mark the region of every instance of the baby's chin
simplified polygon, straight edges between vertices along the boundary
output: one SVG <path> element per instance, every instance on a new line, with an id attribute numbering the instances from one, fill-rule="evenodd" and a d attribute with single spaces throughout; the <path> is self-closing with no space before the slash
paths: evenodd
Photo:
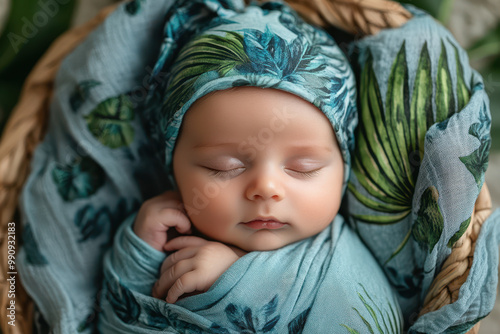
<path id="1" fill-rule="evenodd" d="M 296 242 L 299 240 L 290 240 L 284 239 L 267 230 L 263 230 L 256 233 L 261 235 L 256 236 L 254 235 L 243 242 L 237 242 L 233 244 L 235 246 L 247 252 L 256 251 L 271 251 L 279 249 Z"/>

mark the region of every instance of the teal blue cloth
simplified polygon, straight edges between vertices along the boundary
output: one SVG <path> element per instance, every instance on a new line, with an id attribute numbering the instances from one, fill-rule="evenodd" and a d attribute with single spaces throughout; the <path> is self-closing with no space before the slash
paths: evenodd
<path id="1" fill-rule="evenodd" d="M 179 1 L 167 14 L 168 19 L 164 27 L 165 35 L 158 61 L 155 65 L 155 73 L 168 72 L 169 76 L 164 87 L 160 85 L 153 93 L 159 94 L 162 102 L 161 112 L 157 112 L 158 98 L 152 96 L 150 121 L 157 134 L 159 144 L 165 146 L 165 158 L 168 172 L 172 177 L 171 166 L 174 147 L 185 113 L 196 100 L 212 92 L 236 87 L 247 86 L 284 90 L 300 97 L 319 108 L 327 117 L 331 123 L 344 159 L 344 178 L 346 183 L 350 174 L 350 153 L 354 144 L 354 130 L 357 124 L 355 80 L 348 61 L 333 39 L 327 32 L 306 23 L 289 7 L 278 2 L 270 2 L 257 6 L 245 6 L 243 1 L 223 1 L 197 0 L 193 1 Z"/>
<path id="2" fill-rule="evenodd" d="M 106 255 L 104 265 L 107 298 L 102 299 L 99 329 L 104 333 L 152 333 L 158 330 L 171 333 L 348 333 L 355 329 L 360 333 L 379 328 L 385 333 L 397 333 L 402 331 L 403 321 L 396 297 L 380 268 L 370 253 L 340 216 L 327 228 L 318 235 L 273 251 L 251 252 L 242 257 L 225 272 L 207 292 L 182 299 L 173 305 L 148 296 L 157 276 L 157 270 L 164 258 L 164 254 L 153 249 L 132 232 L 133 216 L 119 228 L 112 252 Z"/>
<path id="3" fill-rule="evenodd" d="M 496 213 L 486 222 L 492 226 L 482 229 L 475 250 L 473 265 L 466 282 L 462 286 L 458 301 L 438 311 L 416 319 L 431 284 L 456 242 L 469 226 L 475 202 L 483 184 L 489 156 L 491 119 L 488 99 L 481 76 L 470 67 L 466 53 L 443 26 L 427 14 L 410 7 L 414 16 L 408 23 L 397 29 L 387 29 L 374 36 L 364 38 L 352 44 L 351 53 L 358 80 L 359 122 L 346 207 L 353 227 L 383 267 L 396 292 L 411 332 L 438 333 L 453 329 L 457 332 L 463 332 L 489 313 L 494 304 L 498 262 L 497 258 L 500 222 Z"/>
<path id="4" fill-rule="evenodd" d="M 327 91 L 342 94 L 345 100 L 311 100 L 317 84 L 307 71 L 293 78 L 290 84 L 275 68 L 282 70 L 281 56 L 272 59 L 276 68 L 269 67 L 252 78 L 261 79 L 269 74 L 271 86 L 259 80 L 244 84 L 288 90 L 314 103 L 328 115 L 353 169 L 346 205 L 351 214 L 347 216 L 348 225 L 340 215 L 321 234 L 274 251 L 250 253 L 235 263 L 207 293 L 189 297 L 171 305 L 148 296 L 166 254 L 154 250 L 133 234 L 130 227 L 137 211 L 143 201 L 175 186 L 169 176 L 169 149 L 178 127 L 174 122 L 186 111 L 182 107 L 169 110 L 171 105 L 187 105 L 203 94 L 195 95 L 204 83 L 240 80 L 244 67 L 197 83 L 195 91 L 183 96 L 195 98 L 164 106 L 171 87 L 175 50 L 183 48 L 177 42 L 190 40 L 216 25 L 232 24 L 225 17 L 244 10 L 242 1 L 197 1 L 198 6 L 182 6 L 193 2 L 166 0 L 136 0 L 122 5 L 71 54 L 65 59 L 57 76 L 47 135 L 34 154 L 31 173 L 20 198 L 23 227 L 23 244 L 19 253 L 18 268 L 23 284 L 34 300 L 42 316 L 36 318 L 35 326 L 42 332 L 52 329 L 54 333 L 148 333 L 153 332 L 220 333 L 265 332 L 287 333 L 370 332 L 397 333 L 404 325 L 412 333 L 464 332 L 492 309 L 495 295 L 500 213 L 496 212 L 485 223 L 475 249 L 474 261 L 457 303 L 414 320 L 431 280 L 449 252 L 447 245 L 470 213 L 469 208 L 482 184 L 482 171 L 475 177 L 470 170 L 484 171 L 485 165 L 482 152 L 488 152 L 489 112 L 479 77 L 468 69 L 463 51 L 458 51 L 470 100 L 465 106 L 465 92 L 451 94 L 462 102 L 455 105 L 456 112 L 432 126 L 436 105 L 449 105 L 449 94 L 444 104 L 431 102 L 432 120 L 426 123 L 425 151 L 419 159 L 418 179 L 409 206 L 413 220 L 385 225 L 366 223 L 367 215 L 388 216 L 387 212 L 372 212 L 374 200 L 363 187 L 362 146 L 350 139 L 355 123 L 354 106 L 348 107 L 353 94 L 350 73 L 343 82 L 331 78 Z M 420 14 L 406 25 L 359 41 L 349 59 L 358 79 L 358 108 L 361 121 L 367 106 L 362 96 L 371 96 L 371 111 L 377 108 L 377 96 L 386 97 L 391 69 L 405 37 L 408 57 L 410 83 L 399 92 L 414 91 L 415 58 L 423 43 L 443 34 L 447 51 L 447 64 L 454 64 L 455 54 L 451 37 L 428 16 Z M 332 58 L 341 56 L 326 34 L 300 22 L 294 14 L 280 3 L 273 2 L 249 11 L 280 23 L 279 34 L 301 28 L 310 36 L 318 35 L 318 42 L 330 44 Z M 429 43 L 432 80 L 446 83 L 447 79 L 435 73 L 448 73 L 455 92 L 458 66 L 449 65 L 449 71 L 438 71 L 440 42 Z M 440 218 L 435 214 L 436 190 L 444 227 L 437 242 L 412 226 L 440 228 Z M 361 144 L 370 122 L 364 121 L 356 134 L 356 141 Z M 344 104 L 339 110 L 349 111 L 347 119 L 334 117 L 335 103 Z M 408 209 L 402 204 L 387 203 L 401 211 L 390 215 L 404 215 Z M 402 104 L 404 117 L 410 100 L 388 99 Z M 463 149 L 454 160 L 447 160 L 445 154 Z M 447 89 L 431 87 L 433 99 Z M 467 198 L 454 207 L 452 199 L 459 195 Z M 397 246 L 407 239 L 400 251 L 388 261 Z M 460 164 L 466 166 L 449 174 L 447 169 Z M 303 93 L 296 91 L 298 83 L 307 83 Z M 453 193 L 460 174 L 460 194 Z M 379 96 L 374 89 L 374 75 L 379 84 Z M 419 200 L 425 192 L 428 204 L 422 205 Z M 430 218 L 437 217 L 438 224 L 427 225 Z M 320 66 L 321 71 L 329 71 L 327 64 Z M 384 122 L 389 125 L 397 130 L 397 123 Z M 449 142 L 461 142 L 450 149 Z"/>

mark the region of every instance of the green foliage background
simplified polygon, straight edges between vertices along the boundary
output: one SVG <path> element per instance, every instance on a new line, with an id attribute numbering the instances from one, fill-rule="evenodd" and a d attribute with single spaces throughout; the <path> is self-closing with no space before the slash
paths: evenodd
<path id="1" fill-rule="evenodd" d="M 0 31 L 0 135 L 3 129 L 12 109 L 18 100 L 22 85 L 30 71 L 52 42 L 57 37 L 69 28 L 71 19 L 75 8 L 75 0 L 66 1 L 60 5 L 58 1 L 20 0 L 13 0 L 9 3 L 11 7 L 4 29 Z M 40 3 L 54 3 L 54 7 L 42 7 Z M 33 34 L 29 27 L 36 29 Z M 45 22 L 42 18 L 48 18 Z"/>

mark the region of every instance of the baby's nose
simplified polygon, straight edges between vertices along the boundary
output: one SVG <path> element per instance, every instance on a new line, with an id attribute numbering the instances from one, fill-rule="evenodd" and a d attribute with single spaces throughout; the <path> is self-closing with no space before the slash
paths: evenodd
<path id="1" fill-rule="evenodd" d="M 275 170 L 278 168 L 267 167 L 255 172 L 255 176 L 252 177 L 247 187 L 246 191 L 246 195 L 247 199 L 252 200 L 267 200 L 271 199 L 277 201 L 281 201 L 284 197 L 284 189 L 282 185 L 282 181 L 280 175 L 280 171 Z"/>

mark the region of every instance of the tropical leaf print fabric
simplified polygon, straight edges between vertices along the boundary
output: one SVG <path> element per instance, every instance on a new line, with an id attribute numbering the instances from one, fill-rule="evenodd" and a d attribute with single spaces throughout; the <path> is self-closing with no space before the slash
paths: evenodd
<path id="1" fill-rule="evenodd" d="M 400 333 L 404 325 L 402 315 L 396 296 L 376 262 L 341 216 L 337 216 L 332 225 L 316 236 L 284 247 L 275 251 L 248 253 L 227 270 L 207 292 L 181 299 L 175 305 L 147 296 L 157 277 L 157 270 L 164 258 L 163 253 L 154 250 L 135 235 L 131 227 L 133 217 L 120 227 L 113 249 L 104 259 L 105 288 L 102 295 L 102 314 L 98 328 L 104 333 L 152 333 L 159 329 L 167 332 L 178 333 L 317 333 L 325 332 L 342 333 L 362 333 L 375 330 L 381 333 Z"/>
<path id="2" fill-rule="evenodd" d="M 21 249 L 19 269 L 25 285 L 37 304 L 36 328 L 49 328 L 55 333 L 150 333 L 158 330 L 187 333 L 212 333 L 273 332 L 302 333 L 332 328 L 376 328 L 376 320 L 358 297 L 360 285 L 380 305 L 384 315 L 396 311 L 397 329 L 403 326 L 395 296 L 377 264 L 341 217 L 319 236 L 275 252 L 253 254 L 240 262 L 214 287 L 214 291 L 174 305 L 150 297 L 151 286 L 157 278 L 159 265 L 167 256 L 150 248 L 134 235 L 130 226 L 141 203 L 148 198 L 173 187 L 168 178 L 169 134 L 175 139 L 180 121 L 175 115 L 188 109 L 187 104 L 212 90 L 248 85 L 281 89 L 294 92 L 324 110 L 334 125 L 348 162 L 356 118 L 354 77 L 346 59 L 328 35 L 305 24 L 293 11 L 279 3 L 269 3 L 262 7 L 252 7 L 245 13 L 243 1 L 144 1 L 126 2 L 63 63 L 59 73 L 48 133 L 34 156 L 33 170 L 22 197 L 26 245 Z M 216 49 L 211 57 L 199 57 L 199 50 Z M 339 287 L 345 277 L 356 278 L 351 286 Z M 347 295 L 352 295 L 353 302 L 343 303 Z M 263 274 L 262 286 L 253 286 Z M 242 11 L 242 21 L 232 19 Z M 271 271 L 262 271 L 275 263 Z M 161 125 L 159 131 L 150 124 Z M 176 66 L 169 67 L 174 59 Z"/>
<path id="3" fill-rule="evenodd" d="M 157 124 L 156 132 L 165 148 L 166 165 L 168 169 L 172 162 L 172 153 L 184 114 L 196 100 L 211 92 L 242 86 L 252 86 L 282 90 L 295 94 L 316 106 L 327 116 L 333 127 L 344 159 L 345 186 L 349 177 L 351 156 L 354 140 L 354 130 L 357 124 L 355 82 L 354 76 L 345 56 L 332 38 L 324 31 L 307 24 L 286 5 L 269 2 L 260 7 L 250 6 L 243 11 L 241 1 L 229 1 L 228 6 L 234 11 L 218 9 L 214 12 L 211 8 L 217 1 L 201 1 L 177 2 L 178 7 L 167 14 L 170 18 L 165 27 L 166 34 L 159 58 L 154 71 L 169 70 L 170 76 L 166 83 L 161 114 L 153 112 L 150 116 L 151 124 Z M 180 36 L 190 36 L 182 45 L 171 42 Z M 216 11 L 219 16 L 215 19 L 211 18 Z M 202 29 L 202 23 L 208 26 Z"/>
<path id="4" fill-rule="evenodd" d="M 330 227 L 317 236 L 272 252 L 252 252 L 237 262 L 214 285 L 208 292 L 184 299 L 173 305 L 149 296 L 151 288 L 158 275 L 157 270 L 164 258 L 164 254 L 153 250 L 131 232 L 130 221 L 122 226 L 116 235 L 115 244 L 104 260 L 105 289 L 102 301 L 103 313 L 98 327 L 101 331 L 114 333 L 141 332 L 147 333 L 157 329 L 173 332 L 188 333 L 309 333 L 326 331 L 345 331 L 349 328 L 375 328 L 390 315 L 391 327 L 403 329 L 403 320 L 393 292 L 376 263 L 339 215 Z M 167 36 L 155 69 L 169 69 L 170 76 L 164 88 L 163 108 L 148 108 L 148 117 L 157 120 L 159 137 L 166 141 L 166 164 L 168 168 L 184 113 L 195 100 L 213 91 L 242 86 L 253 86 L 286 90 L 302 97 L 315 105 L 329 117 L 343 150 L 346 166 L 349 166 L 353 130 L 356 123 L 354 100 L 354 79 L 347 61 L 333 40 L 320 30 L 311 29 L 297 30 L 296 25 L 307 27 L 288 7 L 275 3 L 260 7 L 252 6 L 241 12 L 232 12 L 228 9 L 204 31 L 178 32 L 191 29 L 181 21 L 193 19 L 185 12 L 193 13 L 191 6 L 207 7 L 215 2 L 207 1 L 179 2 L 166 26 Z M 179 50 L 169 47 L 175 30 L 176 36 L 190 34 L 190 38 Z M 371 314 L 363 298 L 358 298 L 360 286 L 371 301 L 380 306 L 378 314 Z M 353 278 L 357 284 L 339 284 L 348 277 Z M 202 13 L 210 18 L 213 8 Z M 199 22 L 207 22 L 201 15 L 195 19 Z"/>
<path id="5" fill-rule="evenodd" d="M 425 14 L 412 9 L 416 16 L 401 28 L 384 31 L 376 36 L 366 38 L 357 42 L 352 52 L 358 63 L 359 123 L 352 166 L 353 176 L 349 183 L 348 208 L 353 226 L 374 254 L 397 290 L 406 320 L 417 314 L 429 287 L 454 244 L 463 234 L 469 225 L 475 202 L 484 181 L 484 175 L 488 162 L 490 117 L 488 103 L 481 77 L 469 67 L 467 57 L 450 33 Z M 447 327 L 467 323 L 462 330 L 472 327 L 477 320 L 485 316 L 485 312 L 475 311 L 467 314 L 447 312 L 447 320 L 439 324 L 420 318 L 409 331 L 440 333 Z M 481 303 L 489 304 L 494 298 L 494 294 L 476 292 L 483 297 L 468 301 L 467 308 L 459 298 L 456 306 L 478 311 Z M 495 281 L 495 277 L 470 275 L 464 286 Z M 490 266 L 497 267 L 496 262 L 481 262 L 480 256 L 473 258 L 479 275 Z M 488 236 L 498 244 L 498 237 L 493 233 Z"/>
<path id="6" fill-rule="evenodd" d="M 64 61 L 58 73 L 46 137 L 37 148 L 32 161 L 31 174 L 26 183 L 20 201 L 23 224 L 23 243 L 18 252 L 18 269 L 24 286 L 35 301 L 38 310 L 34 325 L 44 333 L 49 329 L 54 333 L 95 333 L 100 310 L 100 302 L 103 286 L 103 256 L 112 244 L 117 229 L 131 214 L 135 214 L 144 200 L 170 187 L 164 173 L 162 154 L 150 139 L 137 113 L 147 94 L 144 78 L 152 75 L 151 61 L 156 57 L 162 42 L 154 37 L 161 34 L 165 11 L 172 5 L 173 1 L 158 1 L 145 6 L 127 9 L 125 4 L 117 9 L 109 18 L 106 25 L 100 27 Z M 124 36 L 123 26 L 129 27 Z"/>

